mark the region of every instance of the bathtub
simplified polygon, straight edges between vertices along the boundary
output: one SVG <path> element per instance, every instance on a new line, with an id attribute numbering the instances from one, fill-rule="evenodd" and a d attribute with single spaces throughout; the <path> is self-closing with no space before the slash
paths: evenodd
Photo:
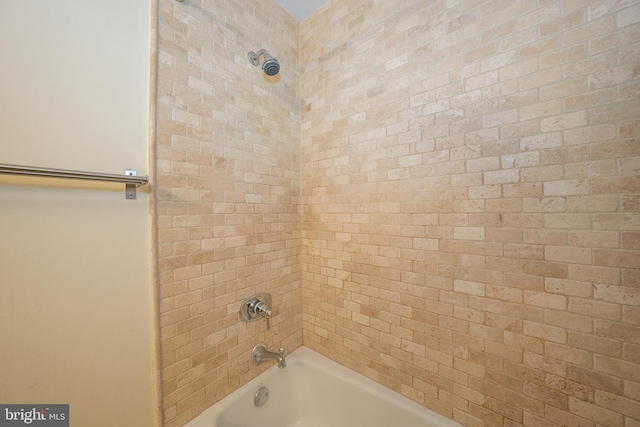
<path id="1" fill-rule="evenodd" d="M 461 427 L 461 425 L 434 412 L 349 369 L 342 366 L 306 347 L 301 347 L 286 357 L 287 366 L 283 370 L 273 366 L 251 381 L 206 410 L 196 418 L 183 427 L 395 427 Z"/>

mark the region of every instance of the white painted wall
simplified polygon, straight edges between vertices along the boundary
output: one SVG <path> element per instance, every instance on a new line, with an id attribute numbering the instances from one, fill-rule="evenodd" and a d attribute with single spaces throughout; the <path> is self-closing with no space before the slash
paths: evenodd
<path id="1" fill-rule="evenodd" d="M 156 383 L 154 281 L 152 275 L 151 219 L 148 193 L 138 190 L 138 201 L 124 200 L 124 185 L 8 176 L 0 175 L 0 403 L 70 403 L 72 426 L 111 427 L 158 426 Z M 149 174 L 149 101 L 151 0 L 56 0 L 0 1 L 0 163 L 123 174 L 126 168 L 137 169 L 140 175 Z"/>

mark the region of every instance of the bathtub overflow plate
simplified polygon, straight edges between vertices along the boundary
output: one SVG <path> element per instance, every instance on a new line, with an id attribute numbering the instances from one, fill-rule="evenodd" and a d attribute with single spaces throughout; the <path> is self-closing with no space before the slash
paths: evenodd
<path id="1" fill-rule="evenodd" d="M 268 388 L 263 386 L 258 389 L 254 396 L 254 404 L 256 407 L 260 407 L 264 405 L 268 402 L 269 396 L 269 390 Z"/>

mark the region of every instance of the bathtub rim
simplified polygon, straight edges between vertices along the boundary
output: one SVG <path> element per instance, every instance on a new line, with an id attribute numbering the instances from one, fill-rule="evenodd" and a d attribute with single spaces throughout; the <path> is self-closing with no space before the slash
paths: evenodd
<path id="1" fill-rule="evenodd" d="M 342 381 L 347 381 L 366 392 L 384 400 L 391 401 L 401 409 L 414 413 L 426 418 L 439 427 L 464 427 L 452 419 L 448 418 L 373 380 L 349 368 L 338 363 L 316 351 L 306 346 L 300 346 L 286 356 L 287 360 L 287 368 L 299 364 L 308 364 Z M 279 369 L 275 364 L 251 380 L 209 407 L 182 427 L 215 427 L 215 423 L 222 413 L 228 408 L 240 397 L 246 394 L 250 395 L 272 376 L 278 373 Z"/>

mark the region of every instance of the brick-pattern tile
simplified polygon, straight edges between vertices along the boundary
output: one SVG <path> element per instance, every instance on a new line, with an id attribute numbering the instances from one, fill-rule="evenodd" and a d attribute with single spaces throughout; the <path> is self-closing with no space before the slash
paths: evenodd
<path id="1" fill-rule="evenodd" d="M 401 1 L 335 0 L 300 25 L 301 82 L 303 343 L 466 426 L 640 426 L 640 347 L 639 156 L 640 21 L 638 1 Z"/>
<path id="2" fill-rule="evenodd" d="M 639 1 L 585 1 L 335 0 L 298 25 L 272 1 L 161 0 L 159 7 L 157 193 L 163 405 L 166 426 L 179 426 L 262 371 L 249 363 L 249 350 L 258 341 L 292 350 L 303 343 L 466 426 L 640 426 L 640 305 L 639 76 L 640 38 Z M 264 322 L 243 324 L 236 313 L 241 299 L 264 290 L 274 294 L 273 331 L 266 332 Z M 246 61 L 246 51 L 265 47 L 281 61 L 281 74 L 271 81 Z"/>
<path id="3" fill-rule="evenodd" d="M 165 426 L 180 426 L 263 370 L 250 362 L 250 350 L 257 342 L 264 342 L 271 348 L 285 347 L 289 352 L 301 345 L 302 331 L 300 252 L 301 239 L 300 168 L 300 107 L 298 57 L 298 24 L 275 3 L 255 0 L 234 2 L 188 0 L 182 3 L 172 0 L 160 0 L 159 37 L 157 183 L 158 238 L 163 407 Z M 241 300 L 258 292 L 270 292 L 273 297 L 272 330 L 266 332 L 266 321 L 242 323 L 238 314 Z M 281 73 L 275 78 L 266 78 L 261 69 L 250 64 L 246 56 L 248 51 L 265 48 L 281 62 Z"/>

